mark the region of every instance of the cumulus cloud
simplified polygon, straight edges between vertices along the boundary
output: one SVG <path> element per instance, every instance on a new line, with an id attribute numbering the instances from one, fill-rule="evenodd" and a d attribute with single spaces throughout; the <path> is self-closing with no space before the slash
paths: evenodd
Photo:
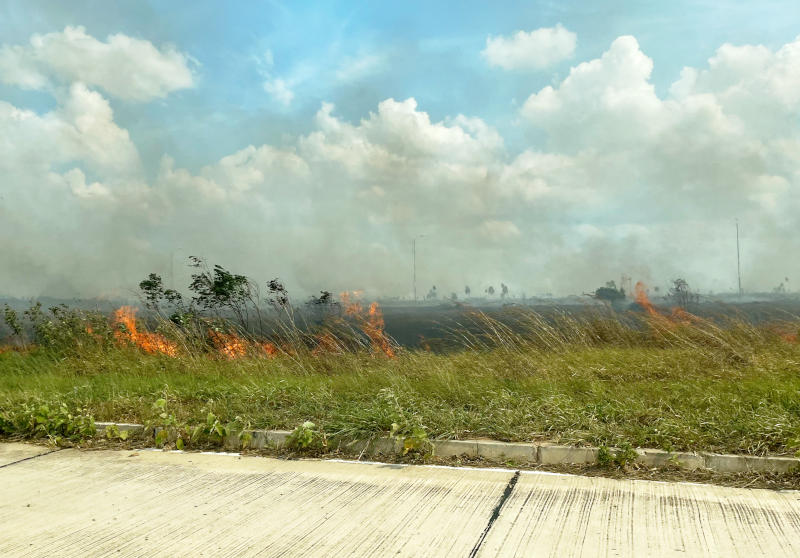
<path id="1" fill-rule="evenodd" d="M 538 70 L 546 68 L 572 57 L 574 53 L 577 41 L 577 35 L 559 24 L 554 27 L 546 28 L 541 28 L 528 32 L 520 30 L 510 36 L 489 36 L 486 41 L 486 48 L 481 52 L 490 65 L 495 66 L 508 70 Z"/>
<path id="2" fill-rule="evenodd" d="M 0 79 L 6 83 L 30 89 L 44 89 L 63 82 L 80 82 L 101 88 L 114 97 L 135 101 L 145 101 L 164 97 L 174 91 L 194 86 L 194 78 L 190 65 L 190 59 L 184 54 L 169 46 L 158 48 L 148 41 L 121 34 L 110 35 L 104 43 L 87 34 L 84 28 L 67 26 L 64 31 L 32 36 L 28 45 L 5 45 L 0 48 Z"/>
<path id="3" fill-rule="evenodd" d="M 551 151 L 560 153 L 572 170 L 571 188 L 589 182 L 592 202 L 598 205 L 598 212 L 617 222 L 647 223 L 647 233 L 636 232 L 638 247 L 653 246 L 649 260 L 662 269 L 669 269 L 666 254 L 681 262 L 672 264 L 712 284 L 718 278 L 713 270 L 731 266 L 730 232 L 734 215 L 749 223 L 752 246 L 759 246 L 759 260 L 770 264 L 750 270 L 753 280 L 768 285 L 767 275 L 789 275 L 800 270 L 782 260 L 777 246 L 784 246 L 786 238 L 771 235 L 776 222 L 783 231 L 796 225 L 798 183 L 797 157 L 785 149 L 799 140 L 796 127 L 786 123 L 796 121 L 800 105 L 794 85 L 800 75 L 800 42 L 795 41 L 773 52 L 762 46 L 721 46 L 705 69 L 685 68 L 665 99 L 657 96 L 650 78 L 654 62 L 641 51 L 634 37 L 618 37 L 600 58 L 576 65 L 564 80 L 530 95 L 520 112 L 530 124 L 546 132 Z M 691 231 L 705 246 L 692 245 L 695 252 L 712 246 L 728 248 L 706 252 L 706 260 L 677 247 L 670 253 L 652 235 L 656 229 L 665 235 L 662 243 Z M 607 236 L 606 245 L 618 247 L 621 240 Z"/>
<path id="4" fill-rule="evenodd" d="M 445 292 L 470 284 L 476 292 L 502 280 L 514 291 L 570 293 L 586 291 L 623 272 L 658 285 L 679 275 L 706 289 L 725 290 L 735 284 L 734 215 L 742 222 L 745 278 L 755 287 L 769 288 L 777 277 L 800 275 L 800 264 L 790 258 L 800 215 L 800 131 L 784 122 L 796 122 L 800 108 L 793 85 L 799 71 L 798 40 L 775 51 L 759 47 L 721 47 L 705 67 L 684 69 L 667 96 L 658 97 L 650 79 L 654 64 L 632 37 L 618 37 L 598 59 L 577 64 L 562 81 L 532 93 L 520 110 L 524 122 L 544 134 L 544 144 L 512 153 L 497 130 L 480 118 L 463 114 L 435 119 L 413 98 L 384 100 L 357 120 L 344 119 L 332 103 L 322 103 L 306 132 L 275 145 L 249 145 L 198 168 L 184 168 L 165 154 L 153 177 L 143 171 L 137 146 L 115 119 L 110 100 L 81 81 L 55 91 L 56 107 L 41 114 L 0 101 L 1 238 L 23 238 L 24 250 L 14 246 L 4 252 L 13 265 L 0 267 L 0 284 L 15 294 L 95 295 L 107 288 L 132 288 L 149 271 L 168 273 L 172 251 L 202 256 L 263 281 L 279 274 L 296 294 L 359 288 L 386 295 L 409 293 L 409 243 L 416 235 L 427 235 L 417 244 L 418 282 L 438 285 Z"/>

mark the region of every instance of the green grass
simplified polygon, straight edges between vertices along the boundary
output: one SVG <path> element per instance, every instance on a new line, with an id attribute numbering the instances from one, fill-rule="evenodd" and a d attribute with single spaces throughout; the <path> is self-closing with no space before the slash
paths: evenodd
<path id="1" fill-rule="evenodd" d="M 71 352 L 37 349 L 27 353 L 11 351 L 0 353 L 0 415 L 12 413 L 27 403 L 65 403 L 71 408 L 86 408 L 97 421 L 146 422 L 158 415 L 152 404 L 161 397 L 179 422 L 201 424 L 210 411 L 227 422 L 239 417 L 254 428 L 291 429 L 309 419 L 327 433 L 363 436 L 388 432 L 395 421 L 424 427 L 432 438 L 488 438 L 510 441 L 546 440 L 567 444 L 616 445 L 625 444 L 674 450 L 702 450 L 754 454 L 791 454 L 800 446 L 800 346 L 755 329 L 675 332 L 669 328 L 659 336 L 594 335 L 588 342 L 577 335 L 556 344 L 537 341 L 541 336 L 505 337 L 505 342 L 471 343 L 464 350 L 445 355 L 401 350 L 396 360 L 375 356 L 368 351 L 322 356 L 303 353 L 295 357 L 223 359 L 203 354 L 175 358 L 144 354 L 132 348 L 97 347 Z"/>

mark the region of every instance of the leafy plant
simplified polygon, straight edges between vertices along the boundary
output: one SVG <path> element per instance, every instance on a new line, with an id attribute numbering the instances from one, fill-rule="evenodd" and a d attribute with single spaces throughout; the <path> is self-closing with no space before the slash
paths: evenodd
<path id="1" fill-rule="evenodd" d="M 327 441 L 323 433 L 318 430 L 316 424 L 310 421 L 306 421 L 295 428 L 287 438 L 286 443 L 286 447 L 290 449 L 302 450 L 321 449 L 327 446 Z"/>
<path id="2" fill-rule="evenodd" d="M 427 432 L 423 427 L 403 425 L 396 423 L 392 423 L 391 437 L 402 440 L 403 446 L 403 456 L 411 452 L 417 453 L 423 455 L 432 455 L 434 451 L 433 443 L 429 439 Z"/>
<path id="3" fill-rule="evenodd" d="M 403 456 L 411 452 L 423 455 L 431 455 L 435 452 L 433 444 L 429 439 L 427 431 L 423 425 L 419 424 L 416 415 L 408 412 L 401 406 L 394 392 L 391 388 L 384 388 L 380 393 L 382 399 L 394 408 L 393 416 L 394 420 L 391 425 L 390 435 L 394 438 L 402 441 L 403 447 Z"/>
<path id="4" fill-rule="evenodd" d="M 221 422 L 217 416 L 213 412 L 208 412 L 205 423 L 193 427 L 191 431 L 191 441 L 195 443 L 204 439 L 216 443 L 222 443 L 229 434 L 231 430 L 228 424 Z"/>
<path id="5" fill-rule="evenodd" d="M 82 349 L 106 345 L 114 338 L 106 316 L 98 312 L 91 312 L 70 308 L 63 304 L 51 307 L 45 312 L 42 308 L 41 302 L 37 302 L 23 313 L 32 325 L 36 341 L 42 346 L 68 354 L 80 353 Z"/>
<path id="6" fill-rule="evenodd" d="M 0 412 L 0 434 L 14 435 L 29 438 L 41 438 L 46 437 L 58 443 L 63 439 L 75 441 L 93 437 L 96 432 L 93 418 L 86 409 L 70 409 L 64 402 L 53 404 L 23 404 L 13 412 Z"/>
<path id="7" fill-rule="evenodd" d="M 117 439 L 123 441 L 127 440 L 129 434 L 129 430 L 120 430 L 116 424 L 111 424 L 106 426 L 105 431 L 105 435 L 107 439 L 112 440 Z"/>
<path id="8" fill-rule="evenodd" d="M 623 442 L 618 449 L 613 453 L 605 444 L 599 448 L 597 459 L 598 465 L 605 467 L 615 466 L 620 468 L 624 468 L 637 459 L 638 454 L 629 442 Z"/>

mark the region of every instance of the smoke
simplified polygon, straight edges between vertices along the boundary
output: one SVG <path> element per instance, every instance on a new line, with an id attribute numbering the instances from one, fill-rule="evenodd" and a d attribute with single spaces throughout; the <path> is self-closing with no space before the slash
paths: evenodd
<path id="1" fill-rule="evenodd" d="M 114 119 L 115 102 L 144 103 L 196 85 L 190 55 L 119 34 L 100 42 L 77 27 L 33 38 L 28 46 L 4 45 L 0 50 L 0 78 L 11 85 L 45 91 L 55 100 L 54 108 L 37 113 L 0 100 L 0 295 L 98 296 L 126 293 L 151 270 L 169 277 L 175 260 L 177 285 L 186 284 L 185 258 L 193 254 L 263 281 L 279 275 L 296 295 L 361 288 L 372 294 L 408 296 L 411 289 L 410 239 L 425 234 L 417 243 L 418 282 L 423 293 L 434 283 L 443 294 L 470 286 L 475 294 L 503 280 L 514 292 L 567 294 L 589 290 L 623 273 L 656 285 L 681 275 L 702 290 L 726 291 L 736 287 L 734 217 L 742 223 L 743 275 L 748 289 L 770 289 L 785 277 L 800 277 L 800 261 L 788 256 L 797 251 L 800 145 L 796 124 L 800 105 L 800 39 L 773 52 L 762 46 L 721 46 L 706 68 L 685 68 L 665 99 L 657 96 L 649 77 L 654 66 L 633 37 L 618 37 L 601 57 L 576 65 L 562 81 L 532 93 L 514 118 L 545 135 L 547 144 L 513 154 L 498 132 L 478 117 L 457 114 L 436 123 L 414 99 L 385 99 L 355 123 L 343 120 L 332 104 L 323 103 L 305 132 L 277 145 L 250 145 L 195 170 L 180 167 L 164 152 L 153 176 L 144 171 L 143 150 Z"/>

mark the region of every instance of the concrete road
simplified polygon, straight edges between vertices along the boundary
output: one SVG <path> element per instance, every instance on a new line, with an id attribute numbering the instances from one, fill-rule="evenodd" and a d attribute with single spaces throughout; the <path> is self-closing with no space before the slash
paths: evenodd
<path id="1" fill-rule="evenodd" d="M 232 455 L 144 451 L 104 451 L 52 450 L 19 444 L 0 444 L 0 556 L 26 557 L 149 556 L 337 556 L 555 556 L 725 556 L 800 556 L 800 493 L 737 489 L 702 485 L 617 480 L 516 471 L 374 464 L 310 460 L 294 461 Z"/>

